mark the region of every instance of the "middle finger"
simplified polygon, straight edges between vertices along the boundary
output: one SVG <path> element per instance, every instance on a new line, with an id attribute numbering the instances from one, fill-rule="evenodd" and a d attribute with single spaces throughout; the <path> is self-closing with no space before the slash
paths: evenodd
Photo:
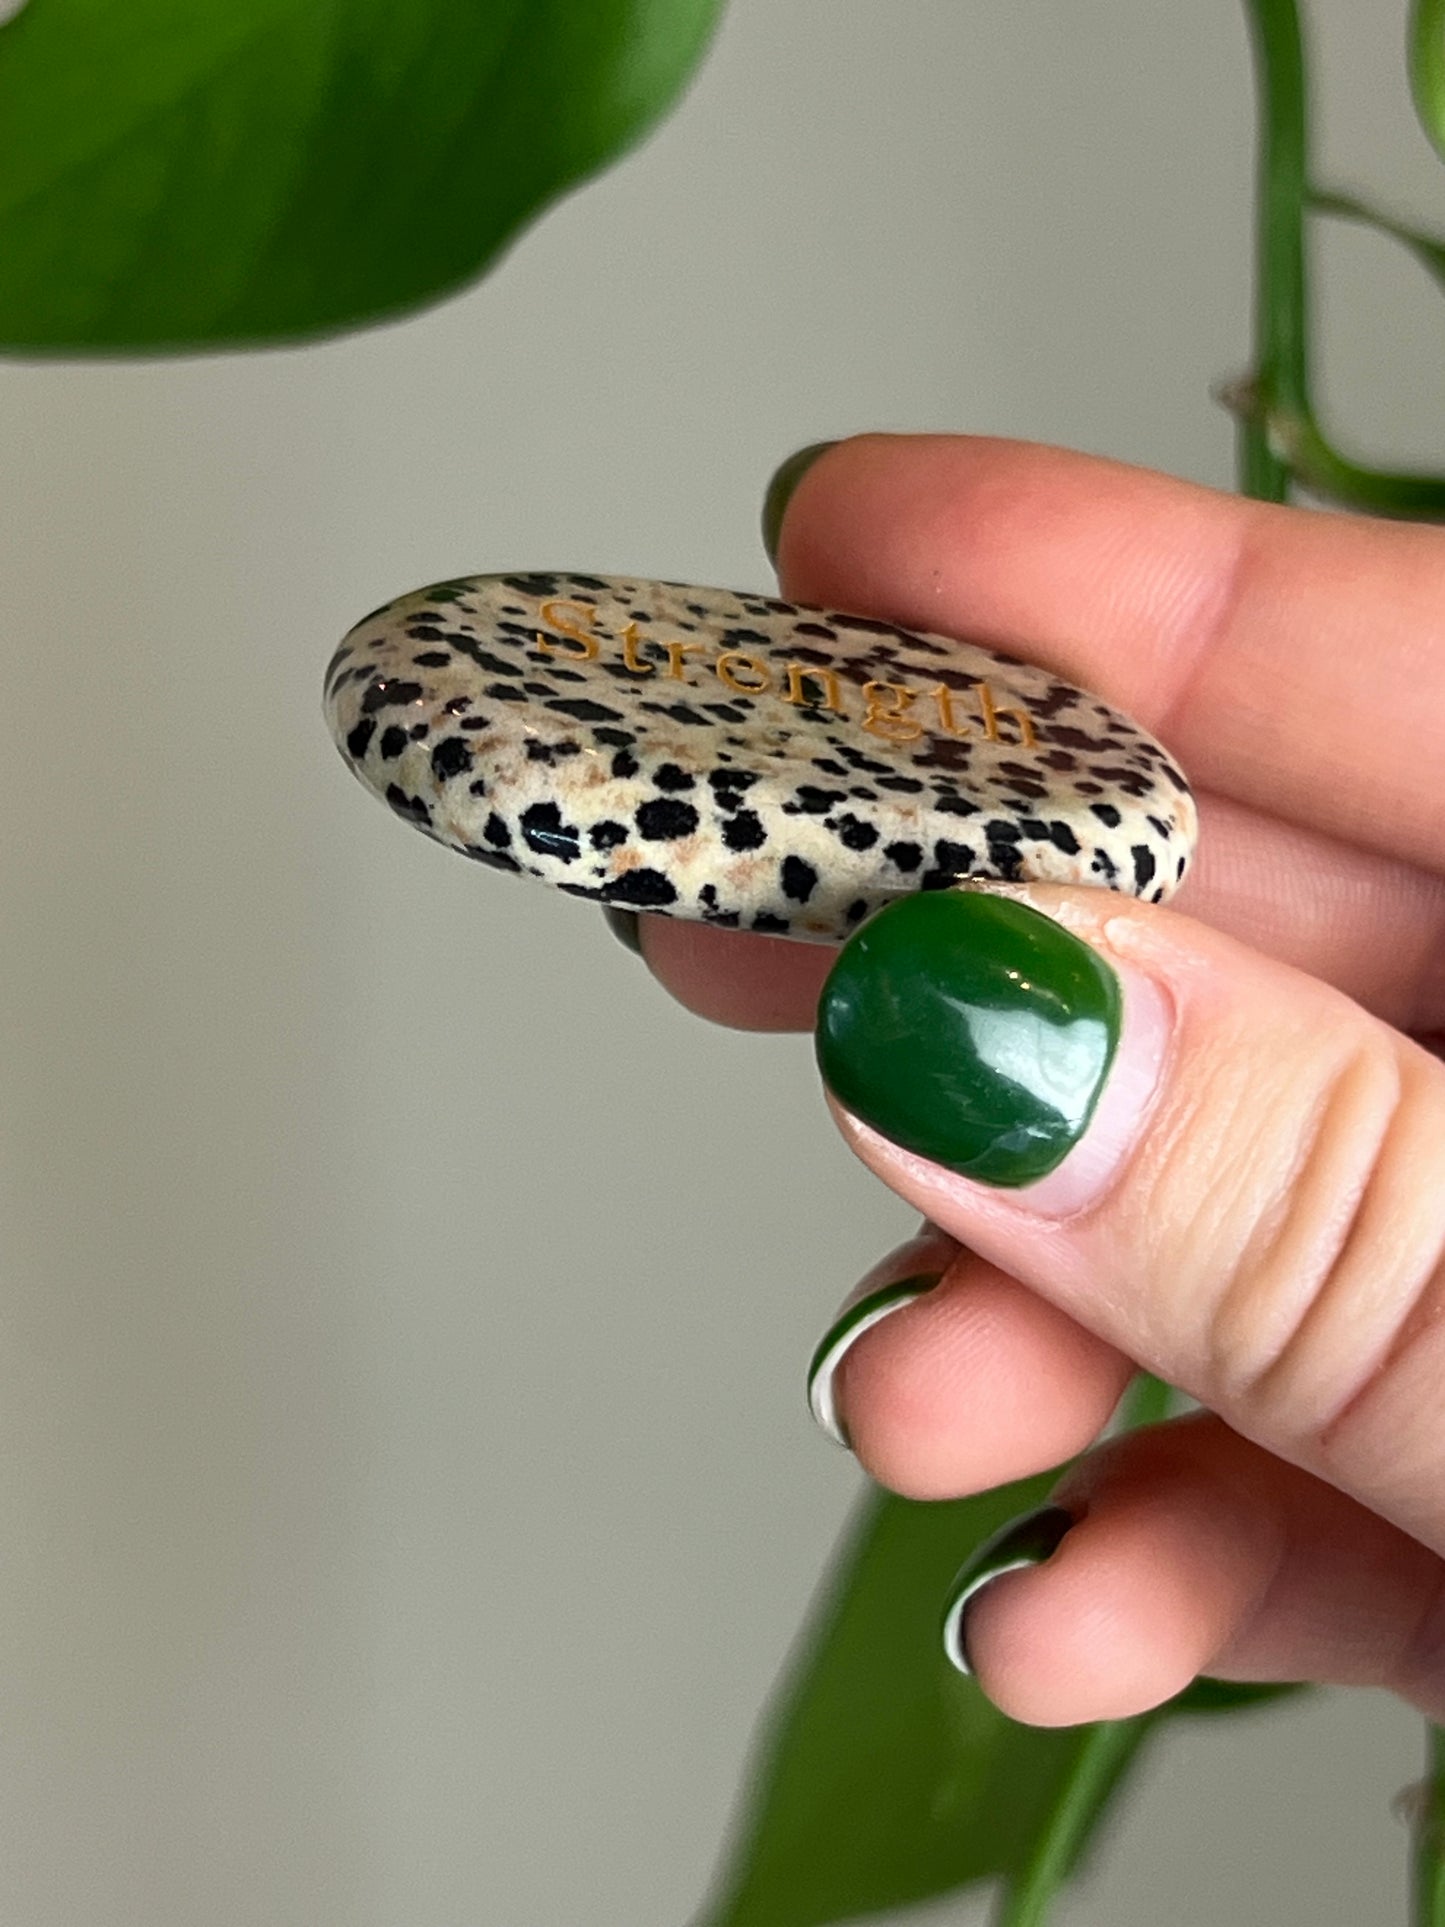
<path id="1" fill-rule="evenodd" d="M 1378 857 L 1319 832 L 1274 820 L 1226 798 L 1200 796 L 1201 846 L 1195 866 L 1176 900 L 1177 907 L 1273 957 L 1332 985 L 1384 1021 L 1407 1032 L 1445 1029 L 1445 880 L 1406 863 Z M 781 1031 L 812 1029 L 819 990 L 836 954 L 833 948 L 645 916 L 645 957 L 654 974 L 685 1006 L 716 1022 L 746 1029 Z"/>

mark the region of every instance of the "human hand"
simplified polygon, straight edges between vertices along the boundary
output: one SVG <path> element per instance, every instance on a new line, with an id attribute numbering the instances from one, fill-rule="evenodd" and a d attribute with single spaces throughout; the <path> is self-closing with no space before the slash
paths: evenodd
<path id="1" fill-rule="evenodd" d="M 673 995 L 713 1020 L 760 1029 L 814 1028 L 839 1127 L 866 1165 L 926 1215 L 925 1232 L 868 1274 L 864 1297 L 905 1279 L 940 1277 L 833 1352 L 830 1390 L 859 1459 L 880 1482 L 917 1497 L 955 1497 L 1040 1471 L 1090 1446 L 1137 1366 L 1157 1373 L 1208 1408 L 1088 1450 L 1054 1497 L 1074 1521 L 1045 1563 L 996 1578 L 967 1605 L 967 1653 L 988 1695 L 1017 1719 L 1050 1726 L 1126 1716 L 1167 1700 L 1196 1675 L 1383 1685 L 1445 1721 L 1445 1064 L 1420 1041 L 1445 1026 L 1445 531 L 1257 505 L 1072 453 L 972 438 L 865 438 L 835 446 L 805 472 L 788 506 L 778 556 L 784 594 L 980 641 L 1042 665 L 1116 703 L 1175 750 L 1200 793 L 1201 854 L 1172 910 L 1093 890 L 1033 887 L 908 899 L 869 923 L 844 952 L 645 918 L 644 957 Z M 1001 923 L 1033 944 L 1045 968 L 1122 984 L 1123 1031 L 1087 1128 L 1053 1173 L 1019 1189 L 959 1174 L 982 1166 L 973 1104 L 983 1079 L 956 1008 L 997 955 L 989 908 L 1002 902 Z M 886 1004 L 905 1026 L 890 1052 L 879 1051 L 875 1015 Z M 997 1076 L 984 1097 L 1010 1102 Z"/>

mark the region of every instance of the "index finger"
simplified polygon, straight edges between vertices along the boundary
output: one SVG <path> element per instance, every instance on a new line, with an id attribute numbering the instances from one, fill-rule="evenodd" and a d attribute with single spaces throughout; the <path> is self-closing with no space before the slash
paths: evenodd
<path id="1" fill-rule="evenodd" d="M 922 629 L 964 636 L 1038 663 L 1122 706 L 1175 752 L 1196 785 L 1375 852 L 1445 870 L 1445 816 L 1435 791 L 1445 749 L 1445 531 L 1259 503 L 1074 452 L 975 437 L 868 436 L 835 445 L 806 471 L 787 507 L 778 556 L 784 593 Z"/>

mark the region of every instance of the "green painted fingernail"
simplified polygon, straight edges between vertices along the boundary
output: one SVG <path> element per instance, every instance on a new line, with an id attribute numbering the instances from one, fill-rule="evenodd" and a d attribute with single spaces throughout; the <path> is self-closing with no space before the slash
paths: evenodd
<path id="1" fill-rule="evenodd" d="M 844 1357 L 862 1335 L 890 1314 L 924 1295 L 940 1282 L 940 1272 L 909 1277 L 887 1285 L 846 1307 L 818 1345 L 809 1367 L 807 1383 L 808 1405 L 817 1424 L 840 1445 L 850 1448 L 851 1442 L 837 1406 L 835 1391 L 836 1374 Z"/>
<path id="2" fill-rule="evenodd" d="M 788 457 L 775 472 L 767 487 L 762 514 L 762 539 L 770 562 L 775 566 L 782 525 L 789 502 L 804 474 L 829 449 L 837 445 L 836 441 L 828 440 L 808 445 Z"/>
<path id="3" fill-rule="evenodd" d="M 1117 976 L 1097 953 L 1051 919 L 1017 901 L 978 890 L 921 893 L 894 902 L 861 927 L 843 948 L 821 993 L 816 1036 L 817 1059 L 826 1086 L 847 1109 L 890 1141 L 969 1178 L 1000 1187 L 1022 1187 L 1053 1171 L 1085 1132 L 1112 1063 L 1121 1027 L 1121 994 Z"/>
<path id="4" fill-rule="evenodd" d="M 607 905 L 602 912 L 608 927 L 619 942 L 638 956 L 643 956 L 638 913 Z"/>
<path id="5" fill-rule="evenodd" d="M 943 1640 L 946 1656 L 959 1672 L 971 1677 L 973 1670 L 967 1651 L 965 1623 L 966 1607 L 985 1586 L 1009 1572 L 1037 1567 L 1051 1557 L 1077 1519 L 1058 1505 L 1047 1505 L 1009 1521 L 974 1553 L 957 1575 L 944 1613 Z"/>

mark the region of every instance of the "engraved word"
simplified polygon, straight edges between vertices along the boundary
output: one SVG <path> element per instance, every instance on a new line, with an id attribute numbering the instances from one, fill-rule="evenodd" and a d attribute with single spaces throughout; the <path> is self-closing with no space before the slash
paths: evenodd
<path id="1" fill-rule="evenodd" d="M 893 743 L 908 743 L 930 732 L 965 739 L 978 727 L 986 740 L 1031 749 L 1037 747 L 1036 727 L 1025 708 L 998 705 L 989 683 L 980 679 L 972 688 L 979 712 L 971 722 L 955 713 L 956 692 L 941 683 L 925 689 L 878 680 L 846 685 L 836 670 L 793 661 L 778 666 L 750 653 L 731 649 L 711 654 L 704 642 L 657 639 L 653 645 L 665 651 L 666 663 L 642 659 L 638 624 L 631 620 L 621 632 L 621 662 L 632 675 L 691 683 L 688 669 L 709 670 L 723 687 L 738 694 L 771 696 L 795 707 L 829 711 L 857 724 L 866 732 Z M 577 661 L 597 660 L 603 643 L 613 640 L 596 632 L 596 610 L 588 603 L 554 599 L 540 603 L 539 617 L 554 634 L 536 633 L 536 645 L 543 653 Z M 852 715 L 844 697 L 844 687 L 859 689 L 862 716 Z M 1007 720 L 1015 734 L 1004 736 L 999 725 Z"/>

